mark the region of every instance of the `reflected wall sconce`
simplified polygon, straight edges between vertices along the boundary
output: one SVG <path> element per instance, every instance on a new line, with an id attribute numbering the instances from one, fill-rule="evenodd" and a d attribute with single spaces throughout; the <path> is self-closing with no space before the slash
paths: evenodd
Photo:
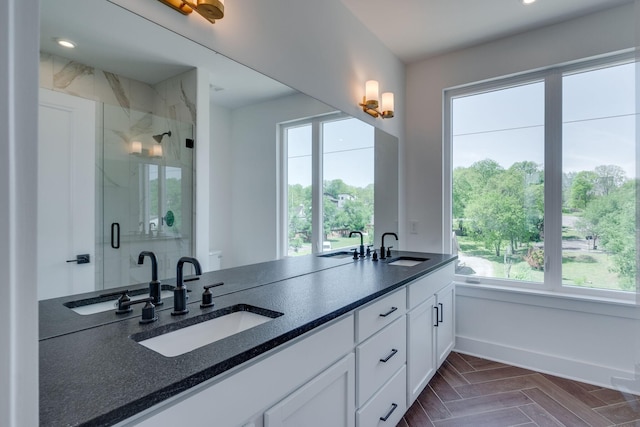
<path id="1" fill-rule="evenodd" d="M 143 154 L 142 153 L 142 143 L 139 141 L 131 141 L 130 146 L 130 154 L 139 155 Z"/>
<path id="2" fill-rule="evenodd" d="M 366 113 L 376 118 L 394 118 L 394 94 L 391 92 L 382 93 L 381 104 L 379 101 L 379 83 L 375 80 L 368 80 L 365 84 L 365 95 L 363 98 L 363 103 L 359 104 Z"/>
<path id="3" fill-rule="evenodd" d="M 158 144 L 154 144 L 152 148 L 151 156 L 154 157 L 162 157 L 163 153 L 163 151 L 162 146 Z"/>
<path id="4" fill-rule="evenodd" d="M 145 157 L 153 157 L 158 158 L 163 156 L 163 151 L 162 146 L 158 143 L 154 143 L 150 149 L 143 148 L 143 145 L 141 141 L 134 141 L 136 140 L 130 142 L 129 147 L 129 154 L 131 155 Z"/>
<path id="5" fill-rule="evenodd" d="M 216 19 L 222 19 L 224 16 L 224 0 L 157 0 L 168 6 L 184 15 L 188 15 L 194 11 L 198 13 L 210 22 L 214 24 Z"/>

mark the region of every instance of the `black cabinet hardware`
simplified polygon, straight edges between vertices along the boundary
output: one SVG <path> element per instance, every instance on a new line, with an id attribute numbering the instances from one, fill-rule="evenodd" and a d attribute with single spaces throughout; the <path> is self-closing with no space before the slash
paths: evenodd
<path id="1" fill-rule="evenodd" d="M 395 410 L 397 409 L 398 405 L 394 403 L 392 403 L 392 405 L 390 409 L 385 416 L 381 417 L 380 418 L 381 421 L 386 422 Z"/>
<path id="2" fill-rule="evenodd" d="M 393 357 L 398 351 L 397 349 L 392 349 L 389 355 L 385 358 L 383 358 L 379 359 L 380 362 L 385 363 Z"/>
<path id="3" fill-rule="evenodd" d="M 381 317 L 386 317 L 394 312 L 399 308 L 396 307 L 391 307 L 391 308 L 388 312 L 378 315 Z"/>

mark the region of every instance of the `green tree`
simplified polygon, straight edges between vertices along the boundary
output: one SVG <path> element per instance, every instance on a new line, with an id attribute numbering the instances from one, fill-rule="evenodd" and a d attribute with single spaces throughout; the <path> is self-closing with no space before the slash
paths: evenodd
<path id="1" fill-rule="evenodd" d="M 581 171 L 576 174 L 572 181 L 571 188 L 571 206 L 577 209 L 584 209 L 595 196 L 596 183 L 599 176 L 595 172 L 589 171 Z"/>
<path id="2" fill-rule="evenodd" d="M 620 166 L 616 165 L 602 165 L 595 168 L 595 173 L 597 174 L 596 185 L 597 194 L 607 195 L 612 191 L 621 186 L 626 180 L 626 174 Z"/>

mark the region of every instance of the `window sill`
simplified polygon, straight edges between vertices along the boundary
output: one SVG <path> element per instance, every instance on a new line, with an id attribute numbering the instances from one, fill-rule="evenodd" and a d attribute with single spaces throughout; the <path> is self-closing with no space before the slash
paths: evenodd
<path id="1" fill-rule="evenodd" d="M 634 293 L 630 299 L 618 299 L 573 293 L 510 287 L 487 284 L 467 283 L 456 280 L 456 295 L 459 296 L 535 306 L 594 314 L 634 319 L 640 319 L 640 302 Z"/>

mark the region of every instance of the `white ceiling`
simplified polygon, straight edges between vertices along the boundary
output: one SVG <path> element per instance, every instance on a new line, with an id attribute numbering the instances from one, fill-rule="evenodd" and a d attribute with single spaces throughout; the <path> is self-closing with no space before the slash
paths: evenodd
<path id="1" fill-rule="evenodd" d="M 365 26 L 366 26 L 399 58 L 406 64 L 428 57 L 548 25 L 618 5 L 633 2 L 633 0 L 538 0 L 530 5 L 523 5 L 521 0 L 341 0 Z"/>

